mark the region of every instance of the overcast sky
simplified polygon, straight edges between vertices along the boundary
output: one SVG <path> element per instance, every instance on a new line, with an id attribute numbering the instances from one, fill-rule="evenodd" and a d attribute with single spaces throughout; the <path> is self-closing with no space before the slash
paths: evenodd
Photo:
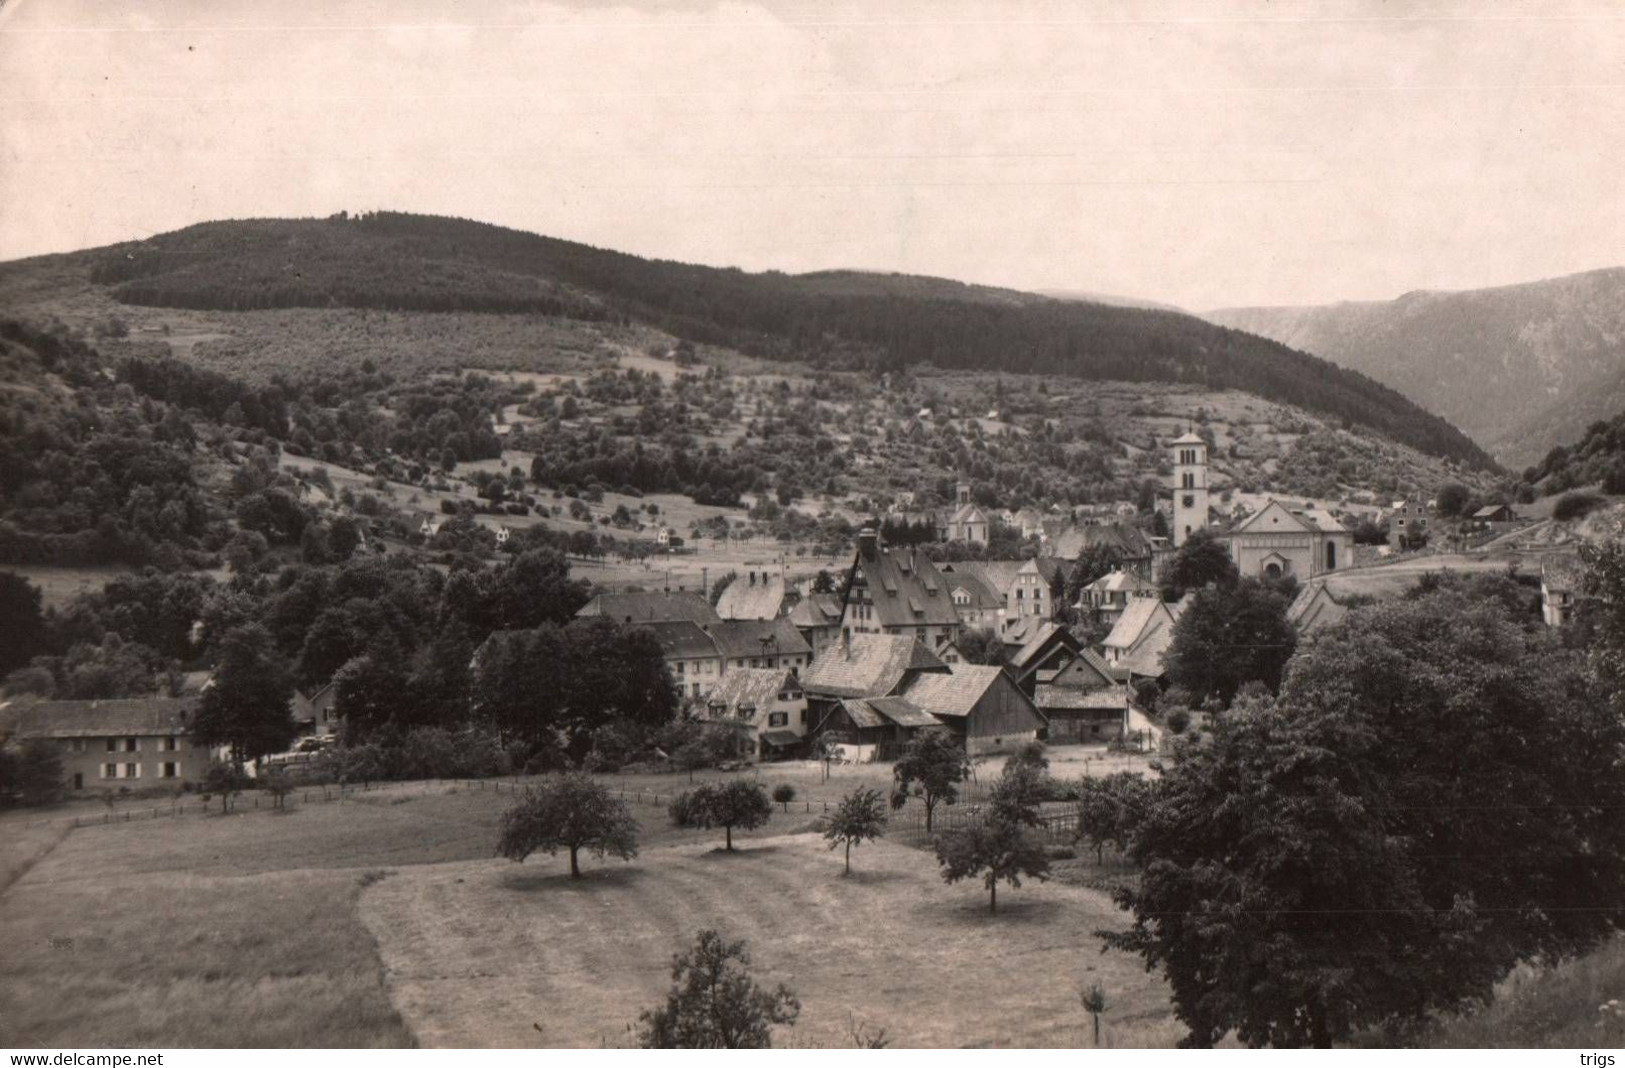
<path id="1" fill-rule="evenodd" d="M 383 208 L 459 215 L 662 258 L 791 271 L 846 267 L 927 273 L 1029 289 L 1068 288 L 1160 299 L 1188 307 L 1387 298 L 1415 288 L 1464 288 L 1528 280 L 1625 262 L 1625 2 L 1439 3 L 1124 3 L 910 0 L 863 3 L 472 3 L 12 0 L 0 9 L 0 259 L 93 246 L 223 217 L 314 215 Z"/>

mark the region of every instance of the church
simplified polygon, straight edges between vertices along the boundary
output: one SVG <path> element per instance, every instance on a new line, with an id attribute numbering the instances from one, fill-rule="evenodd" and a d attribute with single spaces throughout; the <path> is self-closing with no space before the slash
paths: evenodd
<path id="1" fill-rule="evenodd" d="M 1292 509 L 1272 499 L 1263 508 L 1229 529 L 1213 532 L 1225 543 L 1242 576 L 1264 577 L 1292 576 L 1304 581 L 1329 572 L 1352 566 L 1353 535 L 1331 514 L 1321 509 Z M 1209 527 L 1208 443 L 1193 432 L 1188 432 L 1171 443 L 1174 455 L 1173 545 L 1182 546 L 1194 532 Z"/>

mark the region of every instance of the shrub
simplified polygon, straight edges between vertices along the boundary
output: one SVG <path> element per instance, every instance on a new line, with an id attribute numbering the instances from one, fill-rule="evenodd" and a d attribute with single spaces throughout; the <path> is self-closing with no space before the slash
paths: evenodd
<path id="1" fill-rule="evenodd" d="M 1552 515 L 1556 521 L 1569 521 L 1581 518 L 1605 503 L 1605 499 L 1595 493 L 1577 492 L 1563 494 L 1555 504 Z"/>
<path id="2" fill-rule="evenodd" d="M 772 801 L 781 804 L 786 812 L 788 811 L 788 804 L 796 798 L 796 791 L 793 785 L 786 783 L 776 785 L 772 792 Z"/>

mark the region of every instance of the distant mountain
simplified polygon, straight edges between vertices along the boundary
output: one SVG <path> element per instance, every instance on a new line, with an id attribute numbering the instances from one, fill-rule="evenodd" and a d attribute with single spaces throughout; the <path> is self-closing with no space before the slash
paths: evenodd
<path id="1" fill-rule="evenodd" d="M 691 341 L 729 346 L 751 354 L 842 367 L 900 370 L 912 365 L 1072 376 L 1085 379 L 1176 383 L 1237 389 L 1376 431 L 1421 451 L 1481 467 L 1493 467 L 1486 453 L 1455 428 L 1384 385 L 1282 345 L 1180 313 L 1062 300 L 935 279 L 859 272 L 755 273 L 648 259 L 466 220 L 385 212 L 325 219 L 218 221 L 99 250 L 0 266 L 0 288 L 27 286 L 32 273 L 78 271 L 128 304 L 230 311 L 295 307 L 532 313 L 601 321 L 644 323 Z"/>
<path id="2" fill-rule="evenodd" d="M 1082 290 L 1054 289 L 1038 290 L 1041 295 L 1058 300 L 1103 304 L 1110 306 L 1126 307 L 1179 312 L 1184 313 L 1184 309 L 1174 305 L 1142 298 L 1130 297 Z"/>
<path id="3" fill-rule="evenodd" d="M 1391 301 L 1296 307 L 1229 308 L 1205 313 L 1212 322 L 1265 336 L 1371 376 L 1462 428 L 1506 464 L 1517 467 L 1534 462 L 1555 444 L 1578 439 L 1590 423 L 1619 411 L 1625 398 L 1625 268 L 1612 268 L 1526 284 L 1457 292 L 1417 291 Z"/>

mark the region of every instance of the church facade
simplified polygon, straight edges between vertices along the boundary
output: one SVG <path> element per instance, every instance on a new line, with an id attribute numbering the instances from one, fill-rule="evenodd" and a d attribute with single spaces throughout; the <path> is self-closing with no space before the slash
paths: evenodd
<path id="1" fill-rule="evenodd" d="M 1266 506 L 1222 536 L 1227 543 L 1241 575 L 1264 578 L 1292 576 L 1304 580 L 1352 566 L 1352 534 L 1327 512 L 1316 509 L 1291 509 L 1272 499 Z"/>

